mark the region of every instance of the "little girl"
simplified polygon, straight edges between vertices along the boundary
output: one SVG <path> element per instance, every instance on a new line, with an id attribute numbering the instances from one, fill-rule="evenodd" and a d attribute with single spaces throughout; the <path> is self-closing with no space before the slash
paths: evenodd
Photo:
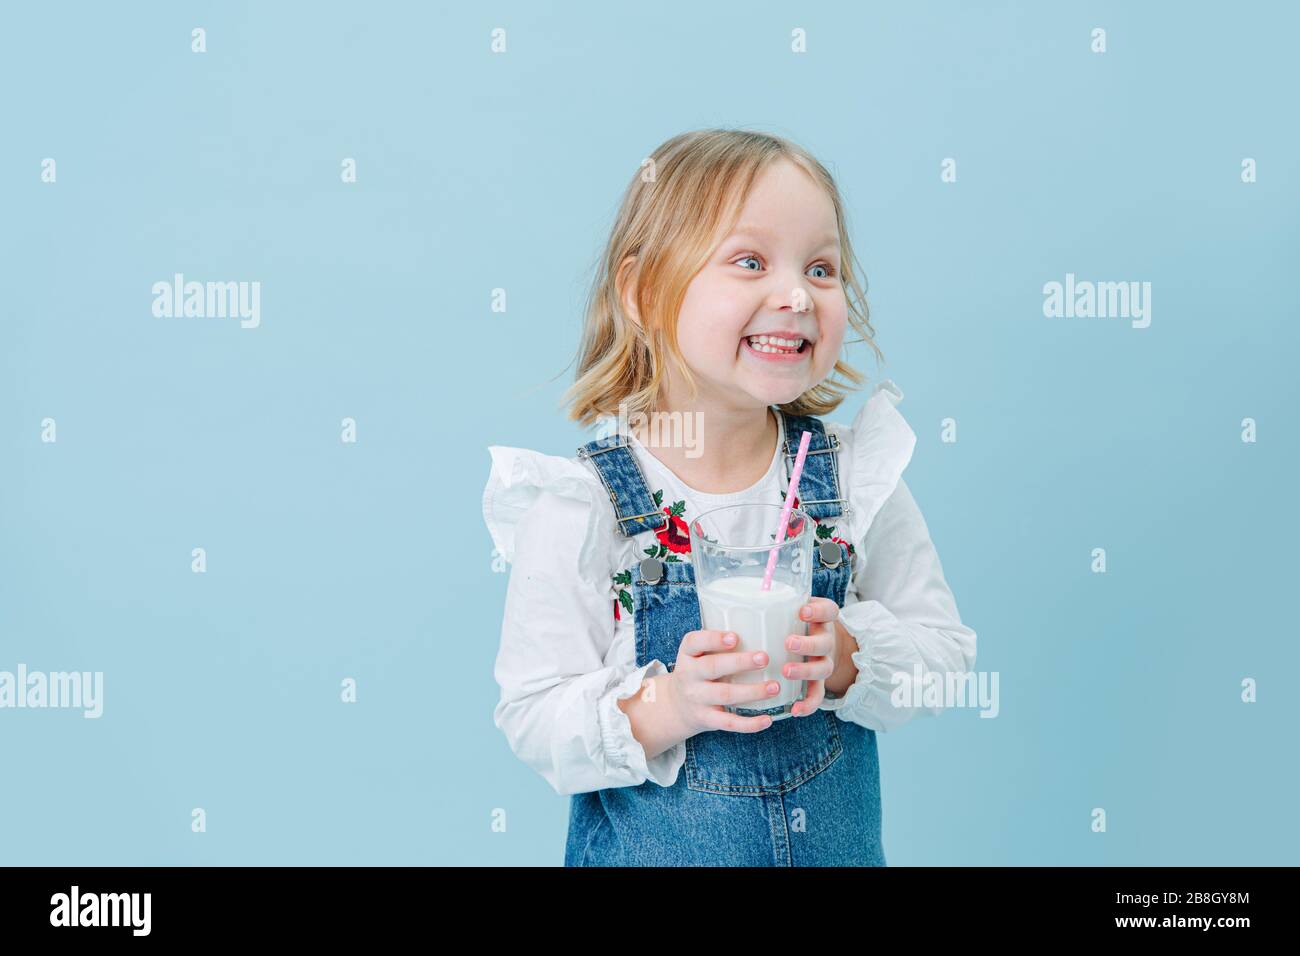
<path id="1" fill-rule="evenodd" d="M 569 416 L 585 426 L 611 419 L 684 423 L 675 442 L 651 442 L 652 428 L 622 429 L 586 444 L 571 458 L 493 445 L 483 513 L 496 548 L 512 564 L 495 675 L 503 693 L 493 715 L 515 754 L 571 799 L 565 865 L 884 865 L 876 736 L 913 716 L 912 694 L 895 694 L 901 682 L 973 669 L 977 635 L 962 623 L 923 518 L 902 477 L 917 439 L 895 406 L 904 396 L 888 379 L 878 384 L 849 427 L 823 420 L 864 377 L 840 358 L 848 324 L 876 349 L 836 184 L 822 164 L 792 142 L 753 131 L 708 130 L 679 135 L 659 147 L 627 189 L 589 303 Z M 739 651 L 736 633 L 701 629 L 687 524 L 705 511 L 743 502 L 781 504 L 803 431 L 813 433 L 795 502 L 816 524 L 811 600 L 800 612 L 808 633 L 787 638 L 786 647 L 805 662 L 784 664 L 783 676 L 808 683 L 806 695 L 784 719 L 734 714 L 723 706 L 757 709 L 780 690 L 778 683 L 731 683 L 723 678 L 766 666 L 767 656 Z"/>

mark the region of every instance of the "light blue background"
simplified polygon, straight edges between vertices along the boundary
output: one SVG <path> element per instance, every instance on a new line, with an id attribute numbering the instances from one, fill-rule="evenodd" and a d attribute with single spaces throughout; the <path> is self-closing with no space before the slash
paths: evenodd
<path id="1" fill-rule="evenodd" d="M 688 128 L 748 125 L 796 138 L 833 169 L 847 201 L 886 366 L 856 346 L 858 366 L 898 384 L 919 443 L 906 477 L 926 517 L 965 621 L 979 632 L 978 670 L 1000 672 L 1001 716 L 956 710 L 880 737 L 887 857 L 904 864 L 1296 864 L 1298 857 L 1295 676 L 1300 665 L 1294 608 L 1300 143 L 1294 116 L 1300 17 L 1290 5 L 1058 4 L 553 4 L 27 4 L 6 6 L 0 28 L 4 112 L 0 156 L 0 669 L 104 671 L 105 713 L 0 710 L 0 862 L 21 864 L 560 863 L 568 803 L 514 757 L 491 721 L 504 574 L 495 574 L 480 505 L 491 443 L 569 454 L 585 439 L 557 410 L 579 332 L 584 287 L 626 183 L 657 143 Z M 262 282 L 262 324 L 152 317 L 150 286 L 172 276 Z M 1066 276 L 1152 282 L 1152 321 L 1044 319 L 1041 287 Z M 489 53 L 490 30 L 508 29 L 508 54 Z M 359 703 L 338 702 L 343 677 L 359 681 Z M 208 573 L 190 573 L 191 548 L 207 548 Z M 208 53 L 189 52 L 193 26 L 207 28 Z M 1092 27 L 1108 30 L 1108 53 L 1089 52 Z M 789 52 L 792 28 L 808 30 L 808 54 Z M 942 158 L 958 159 L 958 183 L 939 182 Z M 339 422 L 357 419 L 359 443 L 340 443 Z M 1108 573 L 1090 573 L 1092 548 L 1107 548 Z M 1259 681 L 1258 703 L 1239 701 L 1243 677 Z M 1258 184 L 1239 182 L 1245 156 L 1258 160 Z M 359 182 L 340 182 L 342 158 L 357 158 Z M 489 311 L 494 287 L 508 289 L 508 313 Z M 939 442 L 944 417 L 958 420 L 958 443 Z M 57 159 L 57 184 L 39 182 L 43 158 Z M 1245 416 L 1259 422 L 1256 445 L 1239 440 Z M 191 808 L 207 810 L 208 832 L 191 833 Z M 1107 809 L 1108 832 L 1091 832 L 1091 808 Z M 57 444 L 39 441 L 44 417 L 57 419 Z M 507 810 L 508 832 L 491 832 L 492 809 Z M 864 394 L 830 417 L 850 422 Z"/>

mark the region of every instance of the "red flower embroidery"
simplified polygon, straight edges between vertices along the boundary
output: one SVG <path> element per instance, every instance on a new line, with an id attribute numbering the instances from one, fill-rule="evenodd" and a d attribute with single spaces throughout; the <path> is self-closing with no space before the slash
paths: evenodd
<path id="1" fill-rule="evenodd" d="M 670 563 L 683 561 L 676 555 L 690 552 L 689 527 L 684 518 L 685 501 L 681 500 L 662 508 L 666 521 L 664 528 L 655 532 L 659 543 L 645 548 L 643 554 Z M 621 609 L 633 613 L 634 605 L 630 588 L 633 584 L 631 569 L 626 569 L 612 576 L 615 587 L 614 616 L 616 621 L 621 620 Z M 652 496 L 656 507 L 662 506 L 663 490 L 656 490 Z"/>
<path id="2" fill-rule="evenodd" d="M 663 511 L 667 517 L 667 525 L 657 533 L 657 539 L 671 551 L 677 553 L 690 553 L 690 542 L 688 525 L 682 518 L 672 513 L 671 508 L 665 507 Z"/>
<path id="3" fill-rule="evenodd" d="M 816 534 L 817 540 L 829 540 L 844 546 L 850 555 L 855 554 L 854 546 L 849 542 L 833 534 L 835 526 L 822 524 L 820 520 L 814 517 L 812 519 Z M 800 508 L 800 499 L 796 494 L 792 508 Z"/>

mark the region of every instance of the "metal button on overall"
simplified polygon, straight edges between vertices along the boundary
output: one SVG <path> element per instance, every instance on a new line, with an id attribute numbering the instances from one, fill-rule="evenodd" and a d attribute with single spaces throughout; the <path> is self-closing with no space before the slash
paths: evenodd
<path id="1" fill-rule="evenodd" d="M 663 573 L 663 562 L 656 558 L 648 557 L 640 562 L 639 567 L 640 575 L 644 583 L 649 584 L 656 584 L 662 579 Z"/>

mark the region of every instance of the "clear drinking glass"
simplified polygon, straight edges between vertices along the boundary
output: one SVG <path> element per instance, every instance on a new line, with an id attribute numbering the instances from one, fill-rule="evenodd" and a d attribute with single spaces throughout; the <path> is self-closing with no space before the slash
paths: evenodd
<path id="1" fill-rule="evenodd" d="M 745 716 L 768 714 L 775 720 L 790 716 L 792 705 L 806 697 L 806 681 L 786 678 L 781 671 L 786 662 L 802 663 L 805 656 L 788 651 L 784 642 L 790 634 L 807 635 L 807 624 L 797 615 L 811 597 L 813 523 L 803 511 L 794 508 L 788 517 L 786 538 L 778 547 L 770 591 L 761 588 L 783 506 L 768 504 L 738 504 L 708 511 L 698 516 L 690 525 L 691 555 L 703 629 L 730 630 L 739 636 L 737 651 L 767 652 L 768 665 L 721 678 L 732 683 L 755 684 L 776 680 L 782 687 L 778 695 L 723 709 Z M 753 529 L 749 535 L 724 537 L 718 529 L 739 527 Z"/>

